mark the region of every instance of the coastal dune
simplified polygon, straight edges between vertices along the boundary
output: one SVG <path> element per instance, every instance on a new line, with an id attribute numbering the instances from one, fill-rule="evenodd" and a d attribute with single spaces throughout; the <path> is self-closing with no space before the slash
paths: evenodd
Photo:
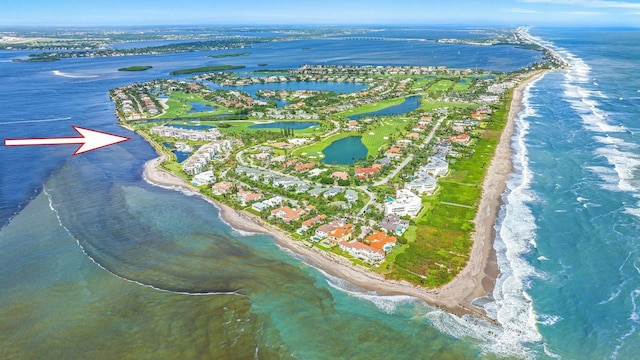
<path id="1" fill-rule="evenodd" d="M 427 289 L 402 281 L 388 280 L 362 266 L 354 265 L 347 259 L 332 253 L 316 251 L 305 246 L 300 241 L 296 241 L 277 228 L 263 221 L 258 217 L 245 211 L 237 211 L 222 203 L 214 202 L 219 209 L 222 220 L 234 228 L 243 231 L 268 234 L 273 236 L 277 245 L 290 250 L 302 256 L 308 264 L 349 282 L 367 291 L 374 291 L 380 295 L 410 295 L 457 315 L 474 315 L 487 318 L 485 312 L 472 304 L 473 300 L 492 293 L 499 271 L 495 258 L 493 243 L 495 236 L 495 224 L 501 204 L 501 196 L 504 192 L 509 175 L 512 171 L 511 152 L 511 140 L 514 130 L 516 117 L 521 107 L 522 94 L 528 83 L 543 75 L 542 70 L 522 82 L 514 90 L 507 121 L 484 181 L 482 195 L 475 221 L 475 231 L 472 236 L 473 244 L 468 262 L 463 270 L 449 283 L 439 289 Z M 159 186 L 189 190 L 198 193 L 198 189 L 187 183 L 180 178 L 163 170 L 159 166 L 164 160 L 164 155 L 147 162 L 144 167 L 143 177 L 147 182 Z"/>

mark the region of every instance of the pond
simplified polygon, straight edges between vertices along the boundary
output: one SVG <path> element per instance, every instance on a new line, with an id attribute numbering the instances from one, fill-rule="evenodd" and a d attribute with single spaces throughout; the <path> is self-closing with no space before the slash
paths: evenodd
<path id="1" fill-rule="evenodd" d="M 216 110 L 219 108 L 210 105 L 197 102 L 188 102 L 188 103 L 192 108 L 187 112 L 190 113 L 207 112 L 211 112 Z"/>
<path id="2" fill-rule="evenodd" d="M 291 121 L 287 122 L 283 121 L 278 122 L 262 123 L 248 126 L 249 129 L 282 129 L 287 128 L 291 129 L 296 130 L 306 129 L 315 126 L 319 126 L 319 122 L 301 122 Z"/>
<path id="3" fill-rule="evenodd" d="M 421 95 L 415 95 L 406 98 L 401 104 L 396 105 L 375 111 L 354 115 L 347 117 L 351 120 L 356 120 L 364 117 L 375 116 L 385 116 L 400 115 L 412 111 L 416 109 L 420 106 Z"/>
<path id="4" fill-rule="evenodd" d="M 333 142 L 322 151 L 325 157 L 324 157 L 323 161 L 328 164 L 332 164 L 349 165 L 361 159 L 366 159 L 368 151 L 366 147 L 362 142 L 360 136 L 351 136 Z"/>

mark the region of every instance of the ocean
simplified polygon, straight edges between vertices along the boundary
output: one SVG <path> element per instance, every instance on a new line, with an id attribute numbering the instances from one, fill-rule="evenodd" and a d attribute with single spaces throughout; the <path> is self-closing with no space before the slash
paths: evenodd
<path id="1" fill-rule="evenodd" d="M 246 70 L 258 69 L 258 62 L 275 69 L 309 64 L 382 65 L 429 65 L 511 71 L 539 60 L 539 53 L 509 46 L 493 47 L 439 44 L 414 40 L 436 30 L 411 28 L 382 30 L 373 34 L 405 40 L 305 40 L 260 44 L 245 58 L 206 59 L 208 52 L 135 57 L 66 59 L 50 63 L 13 63 L 11 59 L 29 52 L 0 51 L 0 132 L 2 138 L 74 136 L 71 124 L 132 137 L 129 142 L 74 157 L 70 146 L 0 148 L 0 357 L 8 359 L 65 358 L 298 358 L 302 359 L 475 358 L 634 358 L 640 351 L 640 310 L 635 306 L 640 300 L 639 218 L 640 156 L 637 119 L 640 114 L 640 80 L 633 74 L 640 61 L 640 30 L 532 29 L 531 34 L 564 57 L 572 66 L 571 70 L 549 73 L 528 87 L 512 141 L 514 166 L 498 222 L 496 248 L 501 271 L 493 301 L 485 306 L 502 326 L 498 327 L 476 319 L 458 318 L 407 296 L 381 296 L 363 291 L 306 264 L 303 259 L 275 245 L 271 236 L 238 232 L 224 223 L 213 205 L 196 195 L 148 185 L 141 177 L 143 163 L 156 156 L 152 148 L 138 136 L 117 126 L 108 92 L 110 88 L 161 77 L 176 69 L 223 63 L 248 65 Z M 144 64 L 155 66 L 146 72 L 117 72 L 116 68 Z"/>

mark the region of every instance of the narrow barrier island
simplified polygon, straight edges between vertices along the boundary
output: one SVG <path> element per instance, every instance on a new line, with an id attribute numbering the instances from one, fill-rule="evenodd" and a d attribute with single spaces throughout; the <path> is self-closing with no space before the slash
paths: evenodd
<path id="1" fill-rule="evenodd" d="M 294 70 L 277 70 L 278 75 L 264 76 L 215 71 L 239 69 L 245 66 L 220 65 L 178 70 L 170 74 L 196 74 L 188 81 L 161 79 L 111 90 L 120 123 L 144 136 L 163 157 L 146 168 L 145 175 L 150 181 L 167 185 L 183 184 L 212 199 L 221 206 L 226 220 L 243 230 L 248 220 L 276 237 L 278 243 L 304 255 L 327 271 L 364 288 L 387 294 L 407 293 L 459 314 L 484 314 L 470 303 L 492 289 L 498 269 L 490 260 L 493 239 L 491 234 L 510 167 L 510 139 L 524 84 L 545 71 L 563 66 L 550 56 L 545 61 L 510 73 L 493 73 L 481 70 L 463 70 L 432 66 L 364 66 L 306 65 Z M 346 95 L 330 91 L 304 90 L 304 82 L 363 83 L 368 87 Z M 212 89 L 204 85 L 207 81 L 239 88 L 232 91 Z M 264 84 L 265 88 L 253 94 L 242 91 L 242 86 Z M 397 108 L 408 100 L 417 101 L 404 109 Z M 231 212 L 246 222 L 233 223 Z"/>

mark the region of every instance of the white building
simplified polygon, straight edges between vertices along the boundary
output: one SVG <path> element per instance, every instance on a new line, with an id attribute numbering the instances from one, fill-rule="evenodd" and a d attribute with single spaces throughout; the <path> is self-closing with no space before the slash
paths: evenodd
<path id="1" fill-rule="evenodd" d="M 212 170 L 208 171 L 206 171 L 198 174 L 194 176 L 191 182 L 193 185 L 198 186 L 209 184 L 215 181 L 215 177 Z"/>
<path id="2" fill-rule="evenodd" d="M 434 177 L 439 177 L 447 175 L 449 171 L 449 165 L 447 161 L 437 157 L 431 157 L 427 164 L 420 167 L 419 170 L 420 171 L 430 175 Z"/>
<path id="3" fill-rule="evenodd" d="M 404 189 L 416 192 L 420 194 L 425 193 L 431 193 L 435 190 L 437 186 L 437 182 L 435 178 L 425 173 L 418 173 L 416 178 L 412 181 L 404 184 Z"/>
<path id="4" fill-rule="evenodd" d="M 410 215 L 408 216 L 415 217 L 422 208 L 422 202 L 421 198 L 412 192 L 406 189 L 399 189 L 396 193 L 396 197 L 393 201 L 389 201 L 384 204 L 385 211 L 385 215 L 393 214 L 399 216 Z"/>

